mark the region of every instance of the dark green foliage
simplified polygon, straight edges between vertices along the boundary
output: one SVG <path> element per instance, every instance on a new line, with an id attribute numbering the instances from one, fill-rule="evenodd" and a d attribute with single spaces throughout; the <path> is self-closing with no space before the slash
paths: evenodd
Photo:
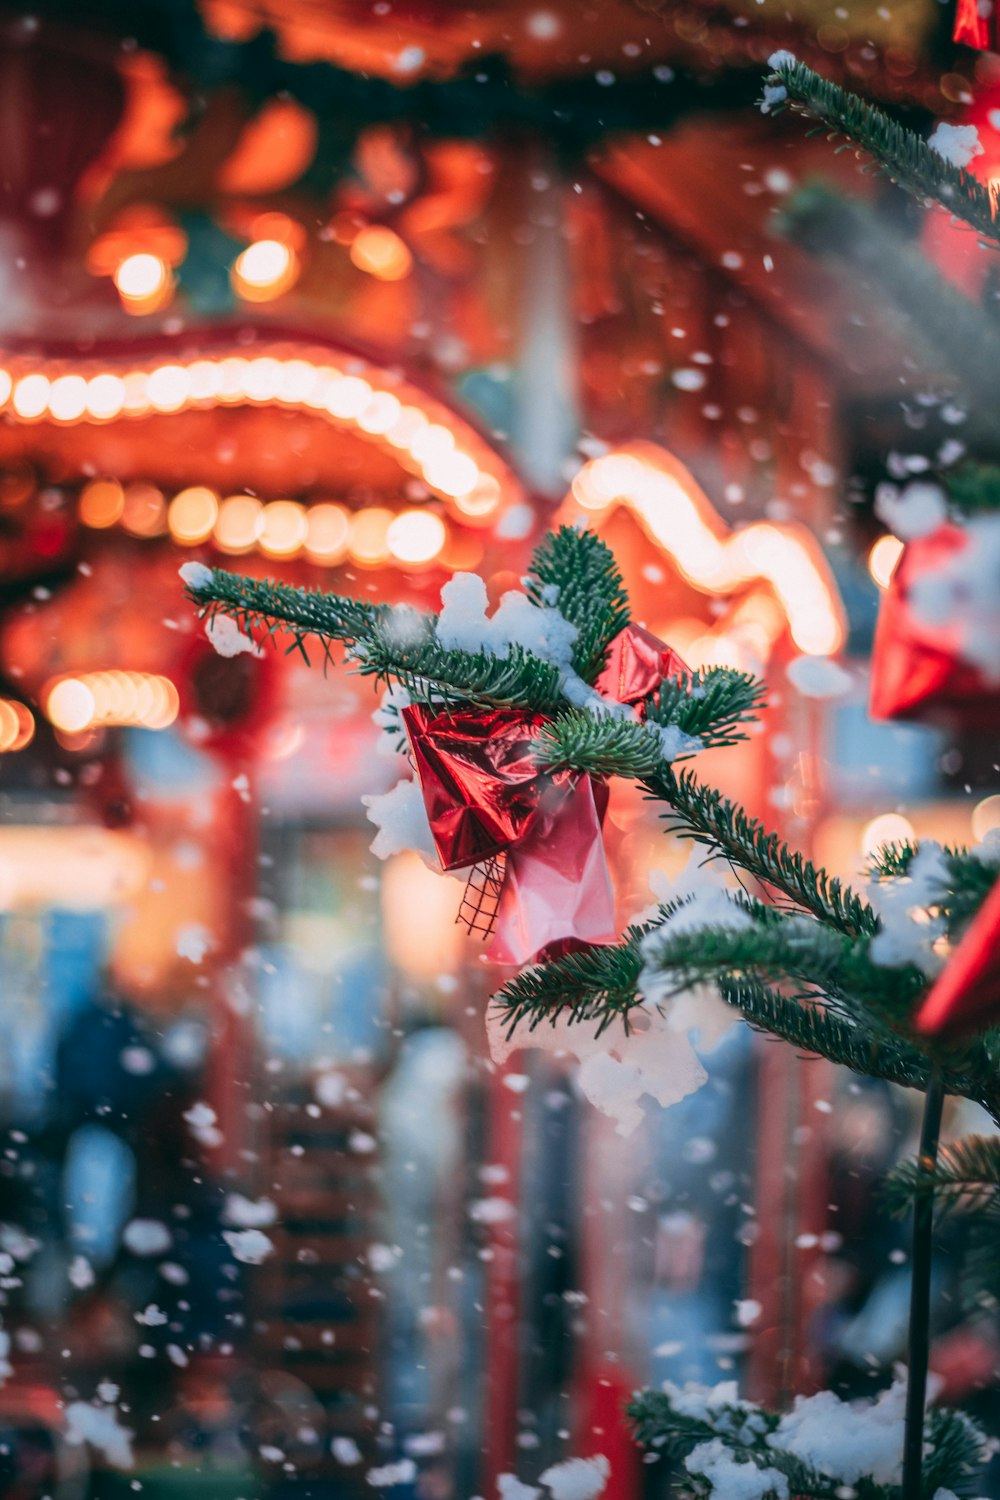
<path id="1" fill-rule="evenodd" d="M 975 463 L 970 461 L 947 473 L 944 482 L 949 498 L 958 511 L 966 515 L 1000 512 L 1000 464 Z M 994 382 L 991 394 L 995 403 L 995 387 L 996 372 L 1000 367 L 1000 358 L 993 364 Z M 996 437 L 995 426 L 993 430 L 994 442 Z"/>
<path id="2" fill-rule="evenodd" d="M 297 649 L 306 656 L 306 642 L 311 638 L 321 644 L 325 658 L 329 658 L 329 645 L 334 642 L 350 645 L 368 638 L 379 620 L 388 613 L 387 607 L 369 604 L 351 597 L 327 594 L 317 589 L 309 589 L 232 574 L 223 569 L 213 568 L 210 582 L 185 587 L 186 594 L 206 620 L 222 613 L 234 619 L 243 631 L 257 640 L 272 637 L 278 630 L 287 631 L 292 637 L 291 651 Z"/>
<path id="3" fill-rule="evenodd" d="M 722 855 L 750 875 L 769 884 L 789 900 L 850 936 L 871 936 L 877 931 L 878 923 L 874 910 L 836 877 L 830 877 L 764 827 L 714 789 L 701 785 L 691 770 L 676 776 L 668 766 L 655 776 L 640 778 L 652 797 L 667 804 L 664 820 L 679 836 L 691 838 Z"/>
<path id="4" fill-rule="evenodd" d="M 578 629 L 572 660 L 573 669 L 590 685 L 600 676 L 611 641 L 630 620 L 628 596 L 612 552 L 594 532 L 564 526 L 558 531 L 548 533 L 536 548 L 525 585 L 528 596 L 536 605 L 552 604 Z"/>
<path id="5" fill-rule="evenodd" d="M 747 738 L 742 726 L 754 722 L 766 701 L 766 685 L 751 674 L 721 667 L 695 670 L 688 676 L 665 681 L 647 706 L 647 721 L 663 726 L 674 726 L 684 734 L 700 739 L 700 749 L 728 747 Z"/>
<path id="6" fill-rule="evenodd" d="M 628 1012 L 640 1003 L 637 991 L 642 962 L 640 943 L 652 924 L 629 926 L 619 944 L 594 946 L 570 953 L 552 962 L 529 967 L 501 988 L 493 997 L 492 1005 L 500 1010 L 509 1036 L 522 1021 L 531 1030 L 545 1022 L 552 1023 L 567 1011 L 574 1021 L 593 1023 L 598 1033 L 618 1017 L 627 1021 Z"/>
<path id="7" fill-rule="evenodd" d="M 900 1486 L 878 1484 L 865 1477 L 847 1486 L 841 1476 L 818 1472 L 790 1452 L 767 1441 L 778 1438 L 780 1416 L 750 1403 L 711 1405 L 702 1419 L 679 1411 L 670 1392 L 645 1391 L 635 1395 L 627 1410 L 637 1440 L 678 1467 L 699 1445 L 721 1439 L 737 1463 L 751 1462 L 761 1469 L 775 1469 L 786 1477 L 790 1494 L 800 1500 L 843 1500 L 847 1492 L 859 1500 L 900 1500 Z M 921 1479 L 922 1500 L 932 1500 L 938 1489 L 947 1488 L 959 1495 L 969 1493 L 987 1455 L 983 1433 L 963 1414 L 947 1410 L 933 1410 L 928 1414 L 926 1451 Z M 712 1493 L 705 1481 L 681 1468 L 672 1492 L 688 1497 L 699 1497 Z M 845 1457 L 850 1453 L 849 1431 L 845 1431 Z"/>
<path id="8" fill-rule="evenodd" d="M 867 102 L 826 79 L 795 59 L 777 64 L 769 76 L 768 83 L 785 87 L 788 107 L 821 122 L 831 133 L 831 138 L 842 135 L 868 153 L 879 170 L 920 201 L 937 203 L 992 245 L 1000 244 L 1000 227 L 997 222 L 995 200 L 990 190 L 969 172 L 946 161 L 919 136 Z"/>
<path id="9" fill-rule="evenodd" d="M 908 1211 L 916 1197 L 932 1193 L 936 1201 L 939 1216 L 982 1200 L 996 1199 L 1000 1209 L 1000 1137 L 971 1135 L 941 1148 L 935 1166 L 929 1167 L 916 1160 L 903 1162 L 894 1168 L 887 1185 L 887 1194 L 894 1211 Z"/>

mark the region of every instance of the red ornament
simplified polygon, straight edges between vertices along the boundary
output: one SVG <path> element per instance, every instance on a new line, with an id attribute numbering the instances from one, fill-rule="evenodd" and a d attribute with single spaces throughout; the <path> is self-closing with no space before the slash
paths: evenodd
<path id="1" fill-rule="evenodd" d="M 611 941 L 616 935 L 614 900 L 601 833 L 608 793 L 603 783 L 566 771 L 550 773 L 540 769 L 531 752 L 546 717 L 517 710 L 466 710 L 433 713 L 415 704 L 402 711 L 436 849 L 445 870 L 474 866 L 461 915 L 473 931 L 496 934 L 490 955 L 497 961 L 522 964 L 539 955 L 550 957 L 570 944 Z M 688 673 L 678 655 L 640 627 L 628 626 L 612 641 L 607 666 L 596 684 L 607 696 L 639 707 L 667 676 Z"/>
<path id="2" fill-rule="evenodd" d="M 995 5 L 982 6 L 981 0 L 958 0 L 953 31 L 953 41 L 981 50 L 998 50 L 998 25 Z"/>
<path id="3" fill-rule="evenodd" d="M 954 1036 L 996 1024 L 1000 1019 L 1000 880 L 998 880 L 950 957 L 944 970 L 932 988 L 916 1018 L 917 1030 L 927 1035 Z"/>
<path id="4" fill-rule="evenodd" d="M 923 622 L 913 611 L 909 593 L 919 578 L 932 574 L 969 545 L 968 532 L 947 522 L 928 535 L 911 541 L 905 548 L 882 600 L 874 639 L 869 710 L 875 719 L 911 719 L 929 722 L 959 723 L 970 728 L 994 729 L 998 710 L 998 687 L 985 679 L 977 667 L 962 660 L 958 625 Z"/>
<path id="5" fill-rule="evenodd" d="M 610 646 L 605 666 L 595 685 L 598 692 L 622 703 L 638 706 L 667 679 L 688 674 L 688 668 L 676 653 L 643 627 L 629 624 L 615 637 Z"/>

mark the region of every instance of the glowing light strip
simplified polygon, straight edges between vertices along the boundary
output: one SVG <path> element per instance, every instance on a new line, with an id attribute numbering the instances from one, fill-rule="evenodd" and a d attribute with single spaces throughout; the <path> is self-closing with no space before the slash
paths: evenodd
<path id="1" fill-rule="evenodd" d="M 41 695 L 47 717 L 55 728 L 67 734 L 81 734 L 99 726 L 134 726 L 154 730 L 167 728 L 177 717 L 180 705 L 177 690 L 168 678 L 154 674 L 114 669 L 61 677 L 48 684 Z"/>
<path id="2" fill-rule="evenodd" d="M 653 444 L 635 443 L 588 462 L 573 481 L 572 494 L 579 505 L 589 511 L 608 511 L 622 504 L 632 510 L 649 536 L 673 559 L 684 578 L 701 592 L 721 594 L 762 578 L 771 586 L 783 609 L 794 644 L 806 655 L 828 656 L 837 653 L 844 639 L 843 615 L 838 593 L 818 545 L 804 528 L 794 523 L 757 522 L 735 531 L 725 525 L 691 475 L 670 455 Z"/>
<path id="3" fill-rule="evenodd" d="M 104 423 L 131 416 L 170 415 L 189 409 L 275 404 L 312 413 L 375 442 L 473 524 L 493 519 L 503 500 L 520 498 L 520 489 L 510 471 L 501 468 L 490 448 L 446 408 L 412 387 L 396 386 L 359 360 L 350 360 L 348 370 L 297 355 L 283 358 L 273 353 L 246 357 L 238 355 L 210 356 L 123 371 L 82 365 L 69 371 L 55 362 L 45 367 L 21 368 L 13 359 L 0 369 L 0 408 L 22 424 L 48 421 L 67 426 L 83 422 Z"/>

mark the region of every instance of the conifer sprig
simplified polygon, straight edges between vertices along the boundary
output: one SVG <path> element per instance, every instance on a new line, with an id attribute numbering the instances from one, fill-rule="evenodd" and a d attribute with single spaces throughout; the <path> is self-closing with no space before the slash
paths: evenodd
<path id="1" fill-rule="evenodd" d="M 528 575 L 524 581 L 526 594 L 536 605 L 553 606 L 578 629 L 572 655 L 572 667 L 587 683 L 593 683 L 602 671 L 610 642 L 630 620 L 629 600 L 613 553 L 594 532 L 565 527 L 546 535 L 536 548 Z"/>
<path id="2" fill-rule="evenodd" d="M 922 203 L 936 203 L 977 232 L 981 238 L 996 247 L 1000 242 L 995 194 L 964 168 L 956 166 L 930 147 L 924 139 L 866 101 L 826 79 L 787 53 L 774 56 L 768 85 L 785 89 L 789 109 L 819 121 L 830 133 L 832 139 L 842 135 L 871 156 L 878 169 Z M 776 111 L 782 107 L 781 100 L 770 106 Z"/>

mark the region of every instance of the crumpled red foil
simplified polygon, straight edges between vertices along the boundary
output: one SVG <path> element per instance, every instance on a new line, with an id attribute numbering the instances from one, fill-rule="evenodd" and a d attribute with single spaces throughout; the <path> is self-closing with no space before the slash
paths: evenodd
<path id="1" fill-rule="evenodd" d="M 995 728 L 1000 708 L 1000 690 L 985 680 L 978 668 L 962 660 L 957 627 L 923 622 L 915 615 L 909 601 L 909 592 L 918 579 L 936 570 L 968 545 L 968 532 L 947 522 L 928 535 L 908 542 L 882 598 L 873 645 L 870 691 L 870 712 L 875 719 L 908 719 L 986 729 Z"/>
<path id="2" fill-rule="evenodd" d="M 496 961 L 522 965 L 537 956 L 550 958 L 578 944 L 611 941 L 616 937 L 614 898 L 601 831 L 609 794 L 604 783 L 569 771 L 550 773 L 539 768 L 531 753 L 532 742 L 547 719 L 519 710 L 478 710 L 436 711 L 414 704 L 402 710 L 435 847 L 444 870 L 474 867 L 460 916 L 474 932 L 494 936 L 489 955 Z M 614 640 L 597 687 L 605 696 L 638 706 L 669 676 L 688 673 L 681 659 L 648 631 L 630 624 Z"/>
<path id="3" fill-rule="evenodd" d="M 1000 1022 L 1000 880 L 998 880 L 949 958 L 945 967 L 933 986 L 916 1017 L 916 1029 L 923 1034 L 944 1037 L 956 1037 Z"/>
<path id="4" fill-rule="evenodd" d="M 411 705 L 402 711 L 438 857 L 445 870 L 467 868 L 506 850 L 526 834 L 538 811 L 539 789 L 543 774 L 529 751 L 534 737 L 545 718 L 518 710 L 466 710 L 432 713 L 420 705 Z M 568 781 L 569 773 L 562 773 L 563 783 Z"/>
<path id="5" fill-rule="evenodd" d="M 637 706 L 669 678 L 688 675 L 689 670 L 679 655 L 643 627 L 631 624 L 622 629 L 611 643 L 605 666 L 595 685 L 598 692 L 621 703 Z"/>

